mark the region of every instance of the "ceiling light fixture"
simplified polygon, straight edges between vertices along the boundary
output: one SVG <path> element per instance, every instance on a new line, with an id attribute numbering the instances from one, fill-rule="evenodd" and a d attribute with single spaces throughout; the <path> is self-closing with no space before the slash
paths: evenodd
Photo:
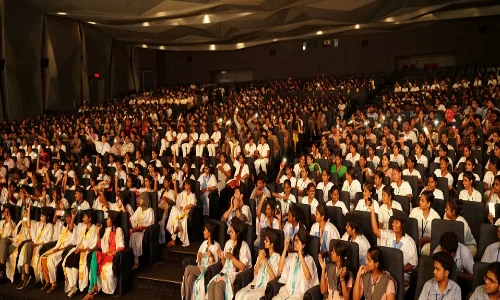
<path id="1" fill-rule="evenodd" d="M 216 50 L 216 48 L 215 44 L 211 44 L 209 49 L 213 51 L 214 50 Z"/>
<path id="2" fill-rule="evenodd" d="M 165 46 L 163 46 L 163 45 L 158 48 L 161 50 L 165 50 L 166 49 Z"/>
<path id="3" fill-rule="evenodd" d="M 60 15 L 67 15 L 67 13 L 65 12 L 58 12 L 55 14 Z"/>
<path id="4" fill-rule="evenodd" d="M 317 31 L 316 35 L 317 33 L 317 35 L 321 35 L 324 33 L 321 31 Z"/>
<path id="5" fill-rule="evenodd" d="M 95 25 L 98 23 L 91 21 L 86 22 L 89 24 Z"/>
<path id="6" fill-rule="evenodd" d="M 148 45 L 144 44 L 142 44 L 141 47 L 144 48 L 148 48 Z"/>
<path id="7" fill-rule="evenodd" d="M 356 29 L 360 29 L 360 25 L 358 24 L 356 24 L 354 28 Z"/>
<path id="8" fill-rule="evenodd" d="M 205 14 L 203 20 L 203 24 L 209 24 L 210 22 L 210 18 L 208 14 Z"/>
<path id="9" fill-rule="evenodd" d="M 237 49 L 241 49 L 245 47 L 245 43 L 237 43 L 236 46 Z"/>
<path id="10" fill-rule="evenodd" d="M 150 23 L 149 22 L 146 22 L 142 23 L 142 26 L 145 27 L 149 27 L 150 25 Z"/>

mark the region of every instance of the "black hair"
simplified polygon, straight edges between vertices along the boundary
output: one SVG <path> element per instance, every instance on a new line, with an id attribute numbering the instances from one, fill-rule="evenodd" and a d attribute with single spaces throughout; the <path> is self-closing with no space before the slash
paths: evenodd
<path id="1" fill-rule="evenodd" d="M 348 221 L 345 223 L 349 224 L 349 225 L 352 229 L 356 231 L 357 235 L 361 235 L 362 233 L 362 227 L 359 223 L 352 221 Z M 351 237 L 349 236 L 348 240 L 351 241 Z"/>
<path id="2" fill-rule="evenodd" d="M 237 243 L 236 245 L 233 249 L 232 253 L 235 258 L 239 260 L 239 256 L 244 236 L 243 232 L 238 232 L 238 231 L 235 227 L 231 226 L 237 235 Z"/>
<path id="3" fill-rule="evenodd" d="M 440 263 L 444 270 L 449 272 L 448 278 L 450 275 L 454 266 L 454 261 L 452 256 L 448 253 L 441 251 L 440 252 L 434 253 L 432 257 L 434 261 L 436 261 Z"/>
<path id="4" fill-rule="evenodd" d="M 335 251 L 336 255 L 340 257 L 342 262 L 342 267 L 346 269 L 346 275 L 345 280 L 349 281 L 350 274 L 347 262 L 347 258 L 348 250 L 349 250 L 345 245 L 344 243 L 340 242 L 336 242 L 333 246 L 332 250 Z M 342 296 L 342 286 L 339 281 L 340 280 L 340 276 L 338 276 L 337 279 L 338 280 L 337 285 L 337 289 L 339 293 L 340 296 Z"/>
<path id="5" fill-rule="evenodd" d="M 394 196 L 393 192 L 393 189 L 390 185 L 386 185 L 382 190 L 382 192 L 384 192 L 388 194 L 390 197 L 392 201 Z"/>
<path id="6" fill-rule="evenodd" d="M 451 253 L 455 253 L 458 249 L 458 238 L 456 234 L 452 231 L 447 231 L 442 234 L 439 240 L 439 244 L 441 247 L 441 249 L 451 254 Z"/>
<path id="7" fill-rule="evenodd" d="M 449 204 L 451 210 L 454 210 L 457 217 L 462 215 L 463 213 L 463 201 L 458 199 L 459 200 L 455 200 L 449 199 L 447 202 L 447 204 Z"/>
<path id="8" fill-rule="evenodd" d="M 323 202 L 317 206 L 316 210 L 322 217 L 323 215 L 323 220 L 326 221 L 328 220 L 329 216 L 328 217 L 328 212 L 327 208 L 326 203 Z"/>
<path id="9" fill-rule="evenodd" d="M 421 195 L 422 196 L 424 196 L 427 202 L 428 202 L 432 205 L 435 199 L 433 192 L 429 191 L 423 191 Z"/>
<path id="10" fill-rule="evenodd" d="M 470 182 L 471 180 L 471 184 L 472 186 L 475 180 L 474 174 L 470 171 L 465 171 L 463 174 L 463 178 L 467 178 Z"/>
<path id="11" fill-rule="evenodd" d="M 374 264 L 377 263 L 378 263 L 378 265 L 377 269 L 381 272 L 385 269 L 383 257 L 380 248 L 374 246 L 370 248 L 369 249 L 367 253 L 369 257 L 373 260 Z"/>
<path id="12" fill-rule="evenodd" d="M 490 264 L 489 264 L 487 268 L 487 271 L 489 271 L 495 274 L 497 281 L 500 279 L 500 262 L 494 262 Z"/>
<path id="13" fill-rule="evenodd" d="M 206 228 L 209 233 L 210 231 L 210 242 L 213 244 L 214 239 L 215 227 L 212 223 L 208 222 L 206 222 L 204 226 L 204 228 Z"/>
<path id="14" fill-rule="evenodd" d="M 308 234 L 306 230 L 303 226 L 300 226 L 298 231 L 296 235 L 295 236 L 301 241 L 302 245 L 306 246 L 303 250 L 303 255 L 306 255 L 307 252 Z"/>
<path id="15" fill-rule="evenodd" d="M 291 188 L 291 181 L 288 179 L 286 179 L 283 184 L 283 186 L 287 185 L 288 184 Z"/>
<path id="16" fill-rule="evenodd" d="M 356 171 L 354 167 L 353 166 L 349 166 L 348 168 L 347 166 L 346 174 L 349 174 L 353 180 L 356 179 Z"/>

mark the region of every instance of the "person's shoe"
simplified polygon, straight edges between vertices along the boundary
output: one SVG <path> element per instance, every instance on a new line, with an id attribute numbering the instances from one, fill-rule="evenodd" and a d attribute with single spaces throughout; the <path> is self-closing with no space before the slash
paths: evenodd
<path id="1" fill-rule="evenodd" d="M 50 283 L 46 283 L 41 289 L 41 291 L 44 291 L 50 288 L 51 286 L 51 284 Z"/>
<path id="2" fill-rule="evenodd" d="M 24 288 L 24 280 L 23 280 L 16 286 L 17 287 L 15 288 L 19 290 Z"/>
<path id="3" fill-rule="evenodd" d="M 48 294 L 54 292 L 56 290 L 57 286 L 56 285 L 52 285 L 47 291 Z"/>
<path id="4" fill-rule="evenodd" d="M 31 279 L 31 275 L 28 275 L 28 276 L 23 283 L 23 288 L 27 287 L 28 286 Z"/>
<path id="5" fill-rule="evenodd" d="M 73 298 L 76 294 L 78 292 L 78 288 L 76 286 L 72 288 L 68 294 L 69 299 L 70 298 Z"/>

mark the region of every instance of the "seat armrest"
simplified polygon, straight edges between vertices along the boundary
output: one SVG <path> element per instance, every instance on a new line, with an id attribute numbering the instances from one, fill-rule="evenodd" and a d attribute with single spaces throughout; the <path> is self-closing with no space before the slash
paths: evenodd
<path id="1" fill-rule="evenodd" d="M 252 267 L 250 268 L 238 273 L 235 278 L 233 285 L 233 291 L 235 295 L 237 292 L 251 283 L 254 277 L 254 268 Z"/>
<path id="2" fill-rule="evenodd" d="M 41 256 L 47 251 L 53 248 L 54 248 L 57 243 L 56 241 L 52 241 L 54 242 L 50 242 L 43 244 L 39 251 L 39 255 Z"/>
<path id="3" fill-rule="evenodd" d="M 321 295 L 320 286 L 318 285 L 316 285 L 314 286 L 305 292 L 303 299 L 312 300 L 322 300 L 323 298 L 322 293 Z"/>
<path id="4" fill-rule="evenodd" d="M 113 260 L 113 272 L 118 282 L 117 288 L 116 292 L 120 295 L 122 295 L 131 289 L 133 283 L 133 279 L 131 270 L 134 263 L 134 256 L 132 248 L 128 247 L 115 253 Z"/>
<path id="5" fill-rule="evenodd" d="M 221 272 L 222 268 L 223 267 L 221 262 L 217 262 L 217 263 L 210 265 L 207 269 L 205 275 L 205 282 L 208 286 L 209 281 L 216 275 Z"/>
<path id="6" fill-rule="evenodd" d="M 279 283 L 279 278 L 281 277 L 278 277 L 273 280 L 269 281 L 266 287 L 265 292 L 265 298 L 266 300 L 270 300 L 278 294 L 279 290 L 284 284 Z"/>
<path id="7" fill-rule="evenodd" d="M 184 277 L 184 272 L 186 267 L 190 265 L 197 265 L 196 261 L 197 257 L 195 256 L 189 256 L 182 261 L 181 266 L 181 279 L 183 275 Z"/>

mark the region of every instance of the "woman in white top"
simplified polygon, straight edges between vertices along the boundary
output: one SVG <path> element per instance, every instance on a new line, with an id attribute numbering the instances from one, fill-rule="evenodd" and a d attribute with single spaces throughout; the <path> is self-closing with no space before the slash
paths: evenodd
<path id="1" fill-rule="evenodd" d="M 363 193 L 363 199 L 360 199 L 357 204 L 355 208 L 355 212 L 356 211 L 370 212 L 369 206 L 370 208 L 372 201 L 373 203 L 376 214 L 379 210 L 379 203 L 375 200 L 374 200 L 373 196 L 375 193 L 375 189 L 373 184 L 364 184 Z"/>
<path id="2" fill-rule="evenodd" d="M 353 167 L 358 160 L 359 162 L 360 155 L 361 154 L 357 153 L 357 146 L 355 142 L 352 142 L 349 147 L 349 152 L 346 157 L 345 160 L 349 161 L 352 163 Z"/>
<path id="3" fill-rule="evenodd" d="M 423 187 L 423 182 L 422 177 L 419 171 L 415 169 L 415 167 L 417 160 L 415 156 L 409 156 L 407 160 L 407 169 L 404 169 L 402 173 L 403 176 L 416 176 L 418 179 L 418 183 L 420 187 Z"/>
<path id="4" fill-rule="evenodd" d="M 442 177 L 447 178 L 448 182 L 448 189 L 451 190 L 453 189 L 453 184 L 454 180 L 452 174 L 449 173 L 448 168 L 449 163 L 447 157 L 440 157 L 440 169 L 436 169 L 434 172 L 434 174 L 438 177 Z"/>
<path id="5" fill-rule="evenodd" d="M 379 208 L 378 219 L 379 224 L 379 228 L 384 229 L 389 229 L 389 221 L 393 214 L 393 208 L 397 209 L 402 211 L 402 208 L 399 202 L 393 200 L 393 195 L 394 195 L 392 187 L 388 185 L 383 188 L 382 197 L 382 204 Z"/>
<path id="6" fill-rule="evenodd" d="M 307 254 L 306 249 L 305 249 L 309 239 L 305 228 L 301 226 L 293 238 L 293 248 L 295 252 L 288 254 L 289 245 L 291 241 L 289 236 L 285 240 L 285 246 L 280 261 L 278 270 L 281 275 L 279 282 L 284 285 L 280 289 L 277 295 L 272 300 L 297 300 L 302 299 L 306 291 L 319 283 L 316 266 L 313 257 Z"/>
<path id="7" fill-rule="evenodd" d="M 307 190 L 307 196 L 303 197 L 300 203 L 310 205 L 311 209 L 312 219 L 314 219 L 314 216 L 316 212 L 316 209 L 319 204 L 318 200 L 316 199 L 315 198 L 315 192 L 316 188 L 314 183 L 310 182 L 312 183 L 309 183 L 306 190 Z"/>
<path id="8" fill-rule="evenodd" d="M 307 187 L 311 181 L 308 177 L 308 172 L 306 168 L 305 167 L 300 170 L 301 177 L 297 182 L 298 197 L 298 201 L 301 202 L 303 197 L 307 196 Z"/>
<path id="9" fill-rule="evenodd" d="M 346 218 L 346 228 L 345 226 L 346 231 L 344 235 L 342 236 L 342 240 L 353 242 L 357 243 L 359 247 L 359 265 L 366 265 L 366 254 L 369 248 L 370 248 L 370 244 L 366 237 L 361 233 L 362 227 L 361 225 L 362 221 L 359 215 L 355 214 L 349 214 Z"/>
<path id="10" fill-rule="evenodd" d="M 479 181 L 481 180 L 479 176 L 475 173 L 473 172 L 476 164 L 475 159 L 476 158 L 468 157 L 465 161 L 465 171 L 467 171 L 471 172 L 475 181 Z M 464 171 L 463 173 L 460 173 L 457 180 L 459 181 L 463 180 Z"/>
<path id="11" fill-rule="evenodd" d="M 269 198 L 268 201 L 265 201 L 266 195 L 262 193 L 261 199 L 258 206 L 256 214 L 256 239 L 254 243 L 254 248 L 257 249 L 260 244 L 260 236 L 261 230 L 265 228 L 282 229 L 281 214 L 276 214 L 277 202 L 273 198 Z M 266 203 L 265 207 L 263 212 L 263 206 L 264 202 Z"/>
<path id="12" fill-rule="evenodd" d="M 133 215 L 131 216 L 130 221 L 132 226 L 130 240 L 130 246 L 133 250 L 135 263 L 132 269 L 135 270 L 139 267 L 139 258 L 142 254 L 142 243 L 144 232 L 146 228 L 154 223 L 155 218 L 153 209 L 150 206 L 150 197 L 149 193 L 140 193 L 139 206 Z"/>
<path id="13" fill-rule="evenodd" d="M 330 243 L 331 239 L 340 239 L 339 233 L 337 229 L 334 224 L 328 221 L 328 212 L 325 203 L 321 203 L 316 209 L 315 218 L 315 222 L 312 226 L 310 231 L 310 235 L 319 237 L 320 243 L 320 253 L 324 256 L 322 257 L 327 257 Z"/>
<path id="14" fill-rule="evenodd" d="M 207 132 L 206 131 L 206 127 L 204 126 L 201 127 L 201 132 L 199 137 L 198 144 L 195 146 L 196 154 L 197 157 L 202 157 L 204 148 L 205 148 L 209 140 L 209 136 Z"/>
<path id="15" fill-rule="evenodd" d="M 214 123 L 213 128 L 213 132 L 210 138 L 209 143 L 207 146 L 208 152 L 210 157 L 215 157 L 216 153 L 216 149 L 219 145 L 219 142 L 221 138 L 221 134 L 219 130 L 219 127 L 217 123 Z"/>
<path id="16" fill-rule="evenodd" d="M 268 282 L 275 279 L 278 275 L 279 262 L 281 257 L 278 251 L 280 242 L 278 233 L 272 229 L 267 229 L 264 241 L 264 249 L 259 250 L 257 261 L 254 268 L 254 278 L 250 284 L 240 290 L 235 297 L 236 300 L 257 300 L 264 296 L 266 287 Z"/>
<path id="17" fill-rule="evenodd" d="M 383 172 L 379 170 L 375 172 L 374 177 L 374 187 L 375 191 L 373 195 L 374 199 L 378 202 L 380 202 L 382 198 L 382 191 L 385 186 L 383 183 L 383 180 L 385 176 Z"/>
<path id="18" fill-rule="evenodd" d="M 421 193 L 421 194 L 425 191 L 429 191 L 433 193 L 434 197 L 434 199 L 439 199 L 444 200 L 444 195 L 442 191 L 438 189 L 437 188 L 437 178 L 436 174 L 431 174 L 428 178 L 428 185 L 424 187 Z"/>
<path id="19" fill-rule="evenodd" d="M 460 200 L 469 201 L 482 202 L 482 197 L 481 193 L 474 188 L 474 177 L 473 173 L 469 171 L 465 171 L 463 174 L 463 183 L 464 189 L 460 192 L 459 197 Z"/>
<path id="20" fill-rule="evenodd" d="M 390 154 L 390 160 L 391 162 L 395 162 L 401 167 L 403 167 L 405 161 L 404 156 L 400 153 L 401 149 L 401 145 L 398 143 L 394 143 L 393 147 L 392 145 L 393 152 L 394 153 Z"/>
<path id="21" fill-rule="evenodd" d="M 347 191 L 349 194 L 350 199 L 352 202 L 355 198 L 356 193 L 361 192 L 362 192 L 361 185 L 359 181 L 355 178 L 355 174 L 356 172 L 353 166 L 349 166 L 347 169 L 346 174 L 346 179 L 343 184 L 342 191 Z"/>
<path id="22" fill-rule="evenodd" d="M 327 206 L 329 206 L 340 207 L 344 216 L 349 212 L 349 210 L 346 206 L 344 202 L 340 201 L 339 202 L 340 196 L 339 190 L 338 186 L 333 185 L 329 192 L 331 199 L 330 197 L 330 201 L 326 202 Z"/>
<path id="23" fill-rule="evenodd" d="M 431 232 L 432 226 L 432 220 L 436 219 L 440 219 L 439 214 L 431 207 L 434 200 L 434 196 L 432 192 L 428 191 L 424 191 L 420 196 L 419 203 L 419 207 L 413 208 L 410 214 L 410 218 L 414 218 L 418 221 L 419 244 L 421 251 L 421 255 L 429 255 L 430 251 Z"/>
<path id="24" fill-rule="evenodd" d="M 367 161 L 371 161 L 376 169 L 377 169 L 379 164 L 380 164 L 380 159 L 379 157 L 375 155 L 376 149 L 375 145 L 374 144 L 370 144 L 368 148 L 368 154 L 366 158 Z"/>
<path id="25" fill-rule="evenodd" d="M 229 230 L 230 239 L 226 243 L 223 251 L 219 249 L 217 254 L 223 266 L 221 272 L 212 278 L 208 284 L 208 300 L 216 300 L 233 299 L 233 285 L 235 278 L 238 273 L 251 267 L 252 258 L 249 246 L 244 240 L 244 236 L 243 232 L 246 226 L 244 222 L 237 217 L 233 217 Z"/>
<path id="26" fill-rule="evenodd" d="M 322 181 L 317 184 L 316 189 L 321 190 L 323 193 L 323 200 L 324 202 L 328 202 L 328 195 L 330 190 L 333 186 L 334 185 L 333 183 L 329 181 L 329 175 L 327 170 L 322 170 Z"/>
<path id="27" fill-rule="evenodd" d="M 477 244 L 473 236 L 470 228 L 466 220 L 462 217 L 463 211 L 463 204 L 462 200 L 458 200 L 450 199 L 447 203 L 445 209 L 445 215 L 444 219 L 455 221 L 461 221 L 464 225 L 464 244 L 470 251 L 474 259 L 477 254 Z"/>
<path id="28" fill-rule="evenodd" d="M 416 163 L 418 164 L 422 164 L 424 167 L 424 171 L 427 169 L 428 165 L 428 158 L 424 155 L 423 154 L 424 146 L 422 142 L 417 142 L 414 148 L 415 149 L 415 153 Z"/>

